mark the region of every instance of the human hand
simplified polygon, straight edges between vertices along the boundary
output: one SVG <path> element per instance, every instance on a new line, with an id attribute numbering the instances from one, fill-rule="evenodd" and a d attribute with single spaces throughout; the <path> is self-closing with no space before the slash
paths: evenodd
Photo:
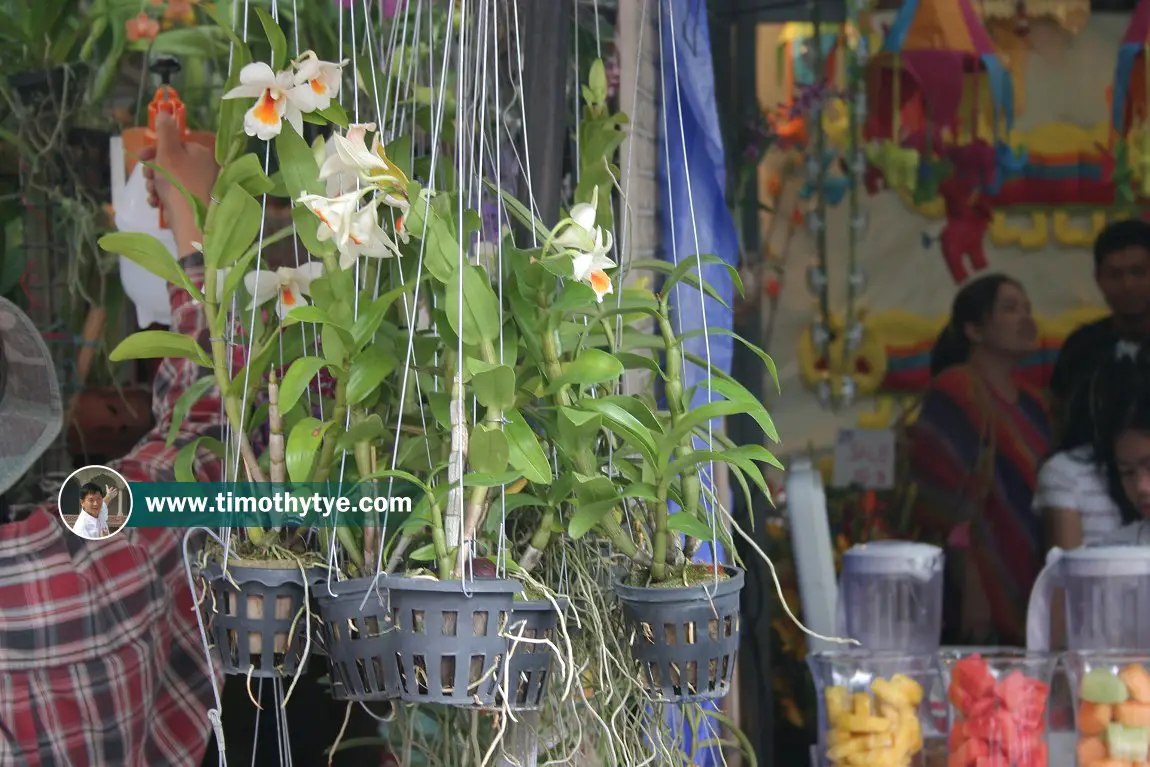
<path id="1" fill-rule="evenodd" d="M 106 486 L 104 499 L 106 503 L 107 502 L 113 500 L 118 494 L 118 489 L 112 486 Z"/>
<path id="2" fill-rule="evenodd" d="M 140 160 L 151 162 L 165 171 L 193 196 L 203 202 L 208 201 L 219 170 L 216 164 L 213 151 L 202 144 L 185 140 L 174 117 L 166 112 L 157 114 L 155 129 L 156 139 L 154 146 L 145 148 L 140 154 Z M 163 208 L 167 222 L 180 248 L 180 256 L 184 255 L 192 249 L 190 242 L 203 240 L 196 225 L 194 211 L 183 195 L 163 173 L 158 174 L 151 168 L 145 166 L 144 170 L 150 205 Z"/>

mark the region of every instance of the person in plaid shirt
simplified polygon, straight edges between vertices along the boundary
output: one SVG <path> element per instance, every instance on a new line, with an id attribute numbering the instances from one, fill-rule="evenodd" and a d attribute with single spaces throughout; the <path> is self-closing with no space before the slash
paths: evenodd
<path id="1" fill-rule="evenodd" d="M 217 707 L 183 563 L 183 530 L 129 528 L 109 539 L 89 542 L 66 530 L 54 505 L 44 505 L 22 520 L 0 524 L 0 767 L 200 767 L 212 732 L 208 711 Z M 205 371 L 187 360 L 165 359 L 153 381 L 155 426 L 129 454 L 109 465 L 131 482 L 174 481 L 174 459 L 182 447 L 201 436 L 222 437 L 219 390 L 213 389 L 192 408 L 170 448 L 166 439 L 176 401 Z M 217 172 L 211 150 L 193 144 L 183 145 L 171 119 L 159 123 L 155 160 L 193 193 L 207 200 Z M 202 257 L 191 244 L 200 239 L 189 204 L 166 181 L 152 180 L 153 203 L 161 201 L 182 254 L 181 265 L 193 283 L 203 287 Z M 186 290 L 169 285 L 173 329 L 208 344 L 205 315 Z M 221 463 L 211 452 L 201 451 L 194 462 L 195 475 L 203 482 L 221 479 Z"/>
<path id="2" fill-rule="evenodd" d="M 209 747 L 214 732 L 210 712 L 219 710 L 200 639 L 194 604 L 183 564 L 183 531 L 127 527 L 111 538 L 88 542 L 66 530 L 54 504 L 46 504 L 21 521 L 7 521 L 0 513 L 0 767 L 205 767 L 222 763 L 222 755 Z M 206 371 L 185 360 L 166 359 L 160 363 L 153 385 L 154 427 L 125 458 L 107 464 L 131 482 L 174 481 L 174 459 L 184 446 L 201 437 L 223 437 L 224 427 L 219 391 L 213 387 L 186 415 L 170 448 L 166 442 L 176 400 Z M 342 731 L 344 742 L 379 736 L 375 718 L 358 708 L 347 714 L 343 706 L 306 704 L 329 699 L 320 678 L 325 670 L 316 664 L 299 680 L 287 711 L 294 763 L 309 765 L 328 764 L 327 748 Z M 26 388 L 51 391 L 56 403 L 51 415 L 42 415 L 40 432 L 20 425 L 37 420 L 4 410 L 13 397 L 5 395 L 5 302 L 0 301 L 0 498 L 60 431 L 62 416 L 54 373 Z M 258 717 L 243 677 L 233 677 L 226 686 L 217 673 L 227 724 L 226 744 L 239 760 L 258 752 L 260 764 L 279 759 L 275 716 Z M 173 120 L 160 114 L 154 160 L 199 199 L 207 200 L 218 171 L 211 151 L 195 144 L 182 145 Z M 152 206 L 163 205 L 190 281 L 203 289 L 203 265 L 192 210 L 170 183 L 147 172 Z M 205 315 L 186 290 L 170 285 L 171 329 L 197 339 L 206 350 L 210 347 Z M 380 745 L 339 751 L 333 763 L 345 767 L 375 767 L 392 759 Z M 199 481 L 221 481 L 223 468 L 213 452 L 200 450 L 192 467 Z M 47 351 L 26 318 L 44 359 Z M 236 347 L 236 367 L 244 365 L 242 348 Z M 5 456 L 5 441 L 19 448 Z"/>

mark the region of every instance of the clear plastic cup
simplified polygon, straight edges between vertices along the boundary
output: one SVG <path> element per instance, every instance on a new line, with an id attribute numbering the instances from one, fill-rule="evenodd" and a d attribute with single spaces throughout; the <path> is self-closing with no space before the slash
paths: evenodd
<path id="1" fill-rule="evenodd" d="M 1062 657 L 1071 688 L 1075 710 L 1076 755 L 1078 767 L 1142 767 L 1150 764 L 1150 654 L 1145 650 L 1070 651 Z"/>
<path id="2" fill-rule="evenodd" d="M 808 658 L 818 697 L 818 764 L 824 767 L 925 767 L 924 726 L 929 720 L 929 702 L 926 695 L 937 672 L 934 656 L 849 650 L 811 654 Z"/>
<path id="3" fill-rule="evenodd" d="M 1052 677 L 1057 664 L 1057 655 L 1007 648 L 946 648 L 938 654 L 949 705 L 949 730 L 947 739 L 951 765 L 969 765 L 981 767 L 1049 767 L 1048 720 Z"/>

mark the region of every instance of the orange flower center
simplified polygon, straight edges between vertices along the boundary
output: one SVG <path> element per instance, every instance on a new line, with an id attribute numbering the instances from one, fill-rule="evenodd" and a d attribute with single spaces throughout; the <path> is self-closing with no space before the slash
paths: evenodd
<path id="1" fill-rule="evenodd" d="M 280 118 L 277 108 L 277 98 L 272 89 L 265 89 L 253 109 L 254 116 L 261 122 L 269 125 L 274 124 L 279 122 Z"/>
<path id="2" fill-rule="evenodd" d="M 595 270 L 590 275 L 589 281 L 592 288 L 599 295 L 603 295 L 609 292 L 611 287 L 611 283 L 609 278 L 605 271 L 601 270 Z"/>
<path id="3" fill-rule="evenodd" d="M 296 306 L 298 302 L 294 292 L 291 288 L 286 287 L 281 290 L 281 298 L 282 302 L 285 306 L 292 307 Z"/>
<path id="4" fill-rule="evenodd" d="M 326 85 L 320 78 L 316 78 L 310 81 L 310 86 L 314 93 L 320 95 L 324 95 L 329 91 Z"/>

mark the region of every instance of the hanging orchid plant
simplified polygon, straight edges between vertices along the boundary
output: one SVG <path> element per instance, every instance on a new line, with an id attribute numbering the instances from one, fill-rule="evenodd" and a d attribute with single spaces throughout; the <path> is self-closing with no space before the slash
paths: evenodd
<path id="1" fill-rule="evenodd" d="M 687 587 L 731 578 L 729 569 L 691 565 L 690 557 L 705 540 L 730 545 L 737 528 L 705 480 L 722 463 L 748 498 L 753 489 L 770 494 L 761 467 L 778 464 L 764 444 L 778 436 L 762 401 L 722 371 L 711 369 L 709 404 L 692 408 L 694 391 L 684 387 L 684 364 L 708 365 L 683 349 L 689 334 L 674 331 L 668 295 L 678 287 L 722 298 L 698 276 L 699 266 L 723 262 L 705 253 L 679 264 L 631 259 L 628 267 L 662 277 L 660 292 L 621 284 L 611 202 L 619 169 L 612 164 L 626 119 L 609 111 L 603 64 L 592 67 L 580 136 L 582 173 L 573 206 L 555 223 L 545 222 L 495 181 L 463 182 L 451 174 L 417 170 L 411 137 L 389 137 L 374 123 L 351 123 L 337 101 L 345 62 L 326 62 L 306 53 L 288 63 L 281 31 L 260 11 L 273 55 L 271 63 L 250 63 L 243 45 L 235 45 L 241 64 L 222 105 L 216 154 L 223 168 L 208 205 L 193 199 L 203 225 L 204 289 L 191 284 L 157 241 L 143 234 L 116 234 L 100 242 L 203 299 L 212 338 L 210 353 L 172 333 L 134 334 L 113 353 L 116 359 L 185 355 L 214 373 L 187 394 L 187 408 L 214 383 L 224 393 L 230 455 L 242 456 L 241 473 L 229 480 L 406 484 L 417 492 L 413 512 L 370 525 L 292 530 L 249 528 L 238 546 L 246 558 L 296 557 L 334 566 L 336 579 L 387 573 L 450 582 L 504 569 L 537 594 L 557 598 L 556 573 L 566 572 L 563 599 L 582 600 L 604 654 L 565 664 L 563 700 L 575 706 L 570 682 L 587 676 L 586 688 L 603 690 L 613 675 L 632 702 L 614 703 L 610 691 L 597 706 L 640 711 L 649 685 L 636 677 L 622 643 L 630 641 L 616 605 L 606 603 L 602 578 L 612 578 L 601 547 L 637 587 Z M 716 418 L 747 413 L 762 427 L 763 444 L 736 445 L 708 427 Z M 263 269 L 261 248 L 295 235 L 307 256 L 297 268 Z M 621 394 L 627 370 L 646 370 L 666 382 L 664 407 L 645 394 Z M 265 234 L 260 196 L 278 196 L 293 205 L 293 226 Z M 247 354 L 239 367 L 230 365 L 227 341 L 253 309 L 276 304 L 243 329 Z M 279 164 L 275 179 L 265 174 L 262 156 L 243 151 L 247 136 L 267 141 Z M 482 199 L 485 194 L 497 200 L 498 236 L 483 232 Z M 226 450 L 224 444 L 203 440 L 185 447 L 177 467 L 187 467 L 198 449 Z M 331 138 L 308 145 L 303 122 L 326 123 Z M 268 424 L 271 432 L 268 455 L 258 455 L 248 436 Z M 614 734 L 628 755 L 649 747 L 640 735 Z M 503 227 L 514 220 L 531 234 L 532 247 Z M 274 403 L 260 401 L 267 382 L 274 382 Z M 189 469 L 177 468 L 178 479 L 191 480 Z M 772 376 L 774 363 L 756 348 Z"/>

